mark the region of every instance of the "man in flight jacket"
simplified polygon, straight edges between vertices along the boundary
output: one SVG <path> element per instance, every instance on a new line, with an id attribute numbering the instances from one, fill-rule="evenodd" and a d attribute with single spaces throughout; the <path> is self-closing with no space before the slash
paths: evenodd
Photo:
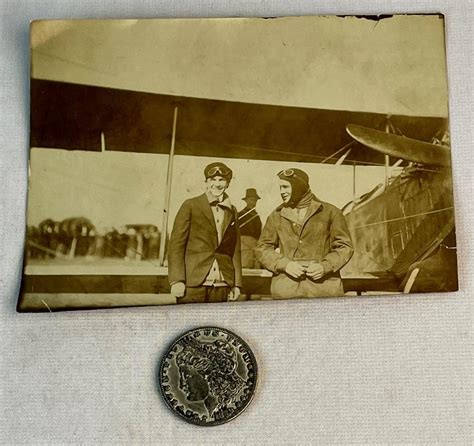
<path id="1" fill-rule="evenodd" d="M 350 259 L 353 253 L 352 240 L 344 217 L 341 211 L 331 204 L 318 200 L 310 190 L 308 174 L 299 169 L 294 168 L 281 171 L 278 175 L 283 203 L 270 214 L 264 227 L 256 249 L 258 259 L 273 275 L 271 286 L 271 293 L 274 298 L 285 298 L 331 296 L 342 296 L 344 292 L 339 271 Z"/>
<path id="2" fill-rule="evenodd" d="M 205 168 L 204 173 L 206 180 L 206 192 L 199 196 L 186 200 L 182 205 L 176 216 L 169 243 L 168 264 L 171 292 L 177 299 L 178 303 L 234 301 L 239 297 L 242 283 L 240 237 L 236 210 L 225 192 L 232 177 L 232 171 L 224 163 L 212 163 Z"/>

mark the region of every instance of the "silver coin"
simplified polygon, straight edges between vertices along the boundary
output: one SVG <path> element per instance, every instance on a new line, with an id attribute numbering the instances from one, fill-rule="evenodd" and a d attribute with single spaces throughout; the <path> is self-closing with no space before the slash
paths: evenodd
<path id="1" fill-rule="evenodd" d="M 230 331 L 215 327 L 201 327 L 189 331 L 178 338 L 169 348 L 162 359 L 159 372 L 159 386 L 164 400 L 172 411 L 190 423 L 207 426 L 223 424 L 238 416 L 249 404 L 255 392 L 257 381 L 257 364 L 252 351 L 245 341 Z"/>

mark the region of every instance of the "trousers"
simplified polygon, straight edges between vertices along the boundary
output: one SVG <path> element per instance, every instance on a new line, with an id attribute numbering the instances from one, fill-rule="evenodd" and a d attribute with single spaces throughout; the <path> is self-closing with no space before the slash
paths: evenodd
<path id="1" fill-rule="evenodd" d="M 231 290 L 229 286 L 221 286 L 217 287 L 211 286 L 200 286 L 198 287 L 186 287 L 185 295 L 182 297 L 177 299 L 177 304 L 194 303 L 224 302 L 226 302 L 229 294 Z"/>

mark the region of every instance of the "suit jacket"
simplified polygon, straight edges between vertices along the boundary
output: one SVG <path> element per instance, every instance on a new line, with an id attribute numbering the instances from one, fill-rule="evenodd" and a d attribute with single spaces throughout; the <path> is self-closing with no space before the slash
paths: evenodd
<path id="1" fill-rule="evenodd" d="M 258 240 L 261 234 L 262 228 L 262 222 L 258 214 L 255 209 L 250 211 L 246 206 L 243 210 L 239 211 L 238 216 L 239 219 L 240 233 L 243 236 L 249 236 L 254 238 Z"/>
<path id="2" fill-rule="evenodd" d="M 206 193 L 197 197 L 186 200 L 182 205 L 175 219 L 169 243 L 168 258 L 169 279 L 170 283 L 183 282 L 189 287 L 199 286 L 204 282 L 215 259 L 216 259 L 225 281 L 230 286 L 242 286 L 240 238 L 236 209 L 232 206 L 231 210 L 225 208 L 222 241 L 218 245 L 218 237 L 212 210 Z"/>

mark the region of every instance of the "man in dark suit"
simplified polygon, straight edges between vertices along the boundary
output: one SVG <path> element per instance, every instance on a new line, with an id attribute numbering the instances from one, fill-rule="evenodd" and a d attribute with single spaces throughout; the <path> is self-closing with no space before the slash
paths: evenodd
<path id="1" fill-rule="evenodd" d="M 205 168 L 204 173 L 206 184 L 206 192 L 200 196 L 186 200 L 182 205 L 176 217 L 170 239 L 168 257 L 169 280 L 171 285 L 171 292 L 177 299 L 177 303 L 208 302 L 220 302 L 230 300 L 236 300 L 239 296 L 242 283 L 240 237 L 236 210 L 225 192 L 232 177 L 232 171 L 224 163 L 212 163 Z"/>
<path id="2" fill-rule="evenodd" d="M 260 266 L 255 257 L 255 249 L 262 230 L 262 222 L 256 210 L 257 201 L 260 199 L 255 188 L 247 188 L 245 196 L 242 200 L 245 201 L 246 205 L 238 214 L 240 232 L 241 236 L 242 268 L 259 268 Z"/>

